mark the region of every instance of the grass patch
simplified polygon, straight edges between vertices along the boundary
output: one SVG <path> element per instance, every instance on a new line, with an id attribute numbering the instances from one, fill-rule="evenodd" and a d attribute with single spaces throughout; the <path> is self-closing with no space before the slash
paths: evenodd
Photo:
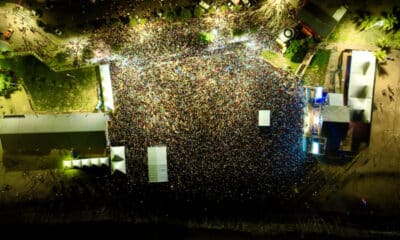
<path id="1" fill-rule="evenodd" d="M 315 86 L 319 86 L 324 85 L 325 77 L 330 56 L 332 50 L 318 49 L 314 56 L 303 77 L 303 80 L 306 85 Z"/>
<path id="2" fill-rule="evenodd" d="M 97 103 L 97 87 L 98 85 L 96 68 L 92 67 L 60 72 L 51 71 L 48 67 L 31 55 L 26 57 L 17 57 L 10 59 L 1 59 L 0 64 L 3 69 L 13 70 L 18 77 L 22 78 L 24 84 L 33 102 L 34 110 L 39 111 L 66 112 L 77 111 L 92 111 L 95 107 Z"/>
<path id="3" fill-rule="evenodd" d="M 364 31 L 360 31 L 359 27 L 357 25 L 352 19 L 351 14 L 346 14 L 330 35 L 328 39 L 328 43 L 346 43 L 351 44 L 368 45 L 372 46 L 375 45 L 376 40 L 387 34 L 385 32 L 381 31 L 378 27 L 374 27 Z"/>
<path id="4" fill-rule="evenodd" d="M 292 73 L 294 73 L 299 66 L 301 64 L 290 61 L 288 58 L 287 58 L 282 55 L 282 54 L 266 50 L 263 50 L 261 54 L 262 57 L 267 61 L 276 67 L 282 68 Z"/>

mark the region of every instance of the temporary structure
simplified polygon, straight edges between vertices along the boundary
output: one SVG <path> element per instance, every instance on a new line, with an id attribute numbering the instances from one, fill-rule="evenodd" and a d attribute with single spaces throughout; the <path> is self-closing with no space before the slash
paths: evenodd
<path id="1" fill-rule="evenodd" d="M 152 147 L 148 147 L 147 151 L 148 155 L 148 170 L 149 182 L 153 183 L 156 182 L 168 182 L 167 163 L 167 147 L 165 146 L 156 146 Z"/>
<path id="2" fill-rule="evenodd" d="M 258 125 L 261 126 L 270 126 L 270 110 L 259 110 L 258 113 Z"/>
<path id="3" fill-rule="evenodd" d="M 99 67 L 101 82 L 102 95 L 104 104 L 104 110 L 107 111 L 113 111 L 114 109 L 114 103 L 112 89 L 111 79 L 110 68 L 109 64 L 103 64 L 99 66 Z"/>
<path id="4" fill-rule="evenodd" d="M 125 146 L 114 146 L 116 147 L 111 147 L 110 157 L 111 161 L 111 169 L 112 173 L 113 173 L 118 170 L 119 171 L 125 174 L 126 174 L 126 165 L 125 150 Z"/>

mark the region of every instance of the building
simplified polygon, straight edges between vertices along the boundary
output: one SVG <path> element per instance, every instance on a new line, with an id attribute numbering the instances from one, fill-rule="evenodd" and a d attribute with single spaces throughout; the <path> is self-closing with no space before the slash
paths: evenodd
<path id="1" fill-rule="evenodd" d="M 49 114 L 27 115 L 18 115 L 4 116 L 0 121 L 0 139 L 3 152 L 3 159 L 4 165 L 10 169 L 19 170 L 18 166 L 12 165 L 29 165 L 26 161 L 35 157 L 41 161 L 51 154 L 55 150 L 61 150 L 70 151 L 73 158 L 77 159 L 84 158 L 102 157 L 106 156 L 106 149 L 108 144 L 107 137 L 107 116 L 102 113 L 75 113 L 71 114 Z M 36 166 L 33 162 L 30 166 Z"/>
<path id="2" fill-rule="evenodd" d="M 332 31 L 337 24 L 342 18 L 347 11 L 346 7 L 340 6 L 336 8 L 328 7 L 324 7 L 322 2 L 318 1 L 310 1 L 301 9 L 300 9 L 297 15 L 302 32 L 310 36 L 312 35 L 319 39 L 326 38 Z"/>

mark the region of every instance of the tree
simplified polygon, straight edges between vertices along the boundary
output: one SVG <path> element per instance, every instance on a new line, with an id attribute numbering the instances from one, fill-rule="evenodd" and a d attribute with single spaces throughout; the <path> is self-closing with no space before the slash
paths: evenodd
<path id="1" fill-rule="evenodd" d="M 392 30 L 397 26 L 398 22 L 398 20 L 396 16 L 392 13 L 389 13 L 385 15 L 381 21 L 382 21 L 382 25 L 379 27 L 383 30 L 388 32 Z"/>
<path id="2" fill-rule="evenodd" d="M 367 30 L 372 27 L 378 22 L 378 18 L 374 16 L 369 15 L 371 14 L 367 14 L 363 16 L 361 16 L 358 20 L 359 26 L 361 31 Z"/>
<path id="3" fill-rule="evenodd" d="M 56 61 L 59 63 L 64 63 L 66 60 L 68 56 L 69 55 L 65 52 L 61 52 L 63 51 L 59 52 L 55 55 L 55 56 Z"/>
<path id="4" fill-rule="evenodd" d="M 378 62 L 378 63 L 382 63 L 386 61 L 387 54 L 386 50 L 380 49 L 375 51 L 374 50 L 374 55 L 376 58 Z"/>
<path id="5" fill-rule="evenodd" d="M 259 16 L 268 20 L 268 24 L 272 27 L 278 27 L 278 28 L 282 27 L 285 22 L 285 19 L 288 17 L 291 10 L 298 7 L 300 0 L 265 0 L 262 4 L 261 6 L 256 12 Z"/>
<path id="6" fill-rule="evenodd" d="M 389 40 L 386 38 L 381 38 L 377 41 L 376 45 L 381 49 L 387 51 L 389 51 L 390 47 Z"/>

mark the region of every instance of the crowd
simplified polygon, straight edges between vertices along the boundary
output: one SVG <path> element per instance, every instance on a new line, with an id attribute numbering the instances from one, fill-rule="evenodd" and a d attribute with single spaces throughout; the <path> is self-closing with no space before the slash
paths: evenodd
<path id="1" fill-rule="evenodd" d="M 179 192 L 186 192 L 196 198 L 200 195 L 208 199 L 249 199 L 272 196 L 289 198 L 294 194 L 292 188 L 301 175 L 303 160 L 301 148 L 303 96 L 298 79 L 279 69 L 273 67 L 260 58 L 260 48 L 252 49 L 240 43 L 234 43 L 213 51 L 197 42 L 197 32 L 202 27 L 194 25 L 178 26 L 171 25 L 146 29 L 147 39 L 140 40 L 141 35 L 127 32 L 122 37 L 127 43 L 120 54 L 132 60 L 128 65 L 112 65 L 112 77 L 117 109 L 112 118 L 109 129 L 109 134 L 112 145 L 125 145 L 127 149 L 128 173 L 135 185 L 147 182 L 147 146 L 167 145 L 169 189 Z M 258 127 L 257 113 L 261 109 L 270 109 L 272 125 L 267 129 Z M 263 32 L 257 36 L 263 46 L 273 48 L 271 37 Z"/>

